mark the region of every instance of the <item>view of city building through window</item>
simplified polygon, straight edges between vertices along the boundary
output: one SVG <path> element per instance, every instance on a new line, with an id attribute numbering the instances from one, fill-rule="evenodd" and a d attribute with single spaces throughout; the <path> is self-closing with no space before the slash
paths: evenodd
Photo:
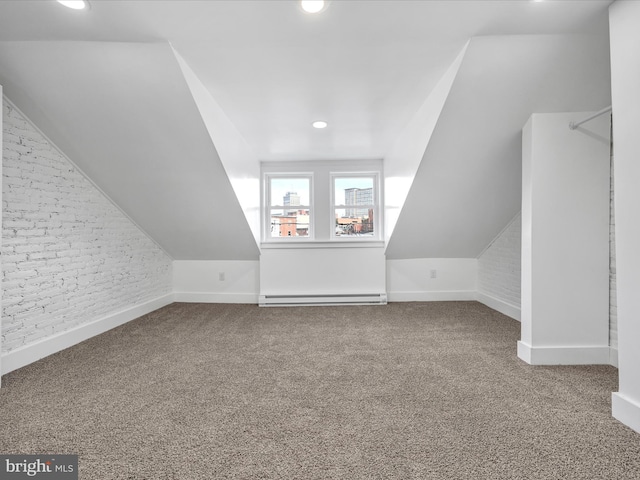
<path id="1" fill-rule="evenodd" d="M 269 173 L 265 174 L 266 203 L 264 211 L 264 240 L 304 239 L 321 241 L 331 239 L 349 239 L 376 240 L 379 233 L 379 206 L 378 173 L 338 173 L 330 172 L 323 173 L 293 173 L 289 175 L 285 173 Z M 322 208 L 317 208 L 313 201 L 323 201 Z M 318 212 L 322 212 L 322 218 L 314 218 Z"/>
<path id="2" fill-rule="evenodd" d="M 334 185 L 333 206 L 335 217 L 335 236 L 374 236 L 374 222 L 376 206 L 374 177 L 334 177 Z"/>
<path id="3" fill-rule="evenodd" d="M 270 229 L 268 234 L 271 238 L 288 237 L 310 237 L 310 216 L 311 212 L 310 201 L 310 178 L 286 177 L 282 178 L 269 178 L 270 208 Z"/>

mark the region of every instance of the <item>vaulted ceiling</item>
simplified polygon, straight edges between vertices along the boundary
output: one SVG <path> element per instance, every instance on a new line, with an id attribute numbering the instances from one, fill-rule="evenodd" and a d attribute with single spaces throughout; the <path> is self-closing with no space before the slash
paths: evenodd
<path id="1" fill-rule="evenodd" d="M 610 104 L 607 9 L 611 1 L 394 1 L 332 0 L 321 14 L 305 14 L 296 1 L 90 1 L 90 10 L 72 11 L 51 0 L 0 1 L 0 81 L 7 96 L 138 224 L 176 259 L 256 259 L 259 253 L 255 232 L 259 197 L 254 186 L 260 161 L 384 158 L 387 171 L 404 171 L 408 180 L 387 250 L 389 258 L 472 257 L 477 255 L 520 209 L 520 130 L 531 112 L 597 110 Z M 429 117 L 420 112 L 456 58 L 461 59 L 444 97 Z M 330 126 L 322 131 L 311 129 L 312 120 L 326 119 Z M 427 117 L 436 121 L 430 128 L 420 122 Z M 400 141 L 420 148 L 399 148 Z"/>

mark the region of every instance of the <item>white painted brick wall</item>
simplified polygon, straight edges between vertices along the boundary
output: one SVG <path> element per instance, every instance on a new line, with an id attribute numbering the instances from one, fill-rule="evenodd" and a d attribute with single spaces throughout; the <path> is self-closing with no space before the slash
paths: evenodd
<path id="1" fill-rule="evenodd" d="M 492 243 L 478 259 L 478 291 L 519 308 L 521 304 L 521 217 L 519 213 L 504 230 Z"/>
<path id="2" fill-rule="evenodd" d="M 7 352 L 35 341 L 124 310 L 171 293 L 172 260 L 93 185 L 10 104 L 3 101 L 2 281 L 2 353 Z"/>
<path id="3" fill-rule="evenodd" d="M 611 179 L 610 202 L 610 269 L 609 273 L 610 299 L 609 317 L 610 333 L 610 337 L 609 342 L 611 347 L 617 349 L 618 345 L 617 318 L 616 262 L 615 237 L 615 216 L 614 193 L 614 157 L 612 148 L 611 161 Z"/>

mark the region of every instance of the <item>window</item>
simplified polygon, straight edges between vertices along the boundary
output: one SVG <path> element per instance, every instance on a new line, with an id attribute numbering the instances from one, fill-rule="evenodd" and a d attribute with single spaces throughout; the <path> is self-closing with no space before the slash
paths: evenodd
<path id="1" fill-rule="evenodd" d="M 311 176 L 283 176 L 267 175 L 267 193 L 268 203 L 267 216 L 265 238 L 270 239 L 285 237 L 311 237 L 311 209 L 310 205 L 311 191 Z"/>
<path id="2" fill-rule="evenodd" d="M 339 161 L 262 162 L 262 204 L 263 242 L 274 244 L 311 243 L 316 244 L 324 242 L 339 243 L 382 241 L 382 201 L 381 180 L 382 161 Z"/>
<path id="3" fill-rule="evenodd" d="M 365 176 L 355 175 L 347 176 L 332 174 L 332 210 L 335 221 L 333 231 L 333 237 L 365 237 L 376 238 L 377 232 L 376 224 L 377 212 L 377 187 L 376 175 L 369 175 Z"/>

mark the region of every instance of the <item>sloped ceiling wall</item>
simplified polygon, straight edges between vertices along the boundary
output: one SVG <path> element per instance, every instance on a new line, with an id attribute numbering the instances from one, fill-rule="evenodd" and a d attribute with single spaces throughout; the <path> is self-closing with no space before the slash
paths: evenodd
<path id="1" fill-rule="evenodd" d="M 167 43 L 65 42 L 0 42 L 0 82 L 4 87 L 4 93 L 75 163 L 117 204 L 176 260 L 253 260 L 258 258 L 258 248 L 214 146 L 206 130 L 171 48 Z"/>
<path id="2" fill-rule="evenodd" d="M 599 110 L 610 104 L 610 79 L 608 38 L 602 35 L 534 35 L 514 36 L 476 37 L 472 39 L 423 158 L 387 249 L 387 258 L 475 258 L 520 210 L 521 196 L 521 128 L 532 113 Z"/>
<path id="3" fill-rule="evenodd" d="M 393 147 L 384 157 L 384 234 L 386 244 L 391 237 L 401 211 L 413 182 L 426 148 L 430 141 L 461 64 L 467 51 L 468 41 L 424 102 L 397 138 Z"/>
<path id="4" fill-rule="evenodd" d="M 376 141 L 376 149 L 368 151 L 364 139 L 351 151 L 352 128 L 335 129 L 337 137 L 350 139 L 341 148 L 329 151 L 317 148 L 334 145 L 330 128 L 304 150 L 309 157 L 352 158 L 353 152 L 387 155 L 378 124 L 381 117 L 393 123 L 385 135 L 404 139 L 400 124 L 406 124 L 471 35 L 470 42 L 423 155 L 417 147 L 414 165 L 420 164 L 387 246 L 387 258 L 475 258 L 520 209 L 520 130 L 531 113 L 597 110 L 610 104 L 608 44 L 606 2 L 551 2 L 541 5 L 526 2 L 344 2 L 328 8 L 325 19 L 304 17 L 287 2 L 189 2 L 190 9 L 181 8 L 188 2 L 99 2 L 82 23 L 72 22 L 55 2 L 19 2 L 2 2 L 1 39 L 48 39 L 44 41 L 0 41 L 0 81 L 8 97 L 149 235 L 177 260 L 256 260 L 259 254 L 257 243 L 220 158 L 225 151 L 218 139 L 214 145 L 169 42 L 181 53 L 212 96 L 261 160 L 276 154 L 290 158 L 311 134 L 308 121 L 288 115 L 305 101 L 291 98 L 290 85 L 251 76 L 253 63 L 277 68 L 276 81 L 300 70 L 294 59 L 310 57 L 307 70 L 323 73 L 312 85 L 331 77 L 336 68 L 331 52 L 341 52 L 343 42 L 353 36 L 364 54 L 359 60 L 367 77 L 340 77 L 314 102 L 339 104 L 336 115 L 358 113 L 349 104 L 335 100 L 379 83 L 368 62 L 383 48 L 386 60 L 398 58 L 405 69 L 388 68 L 385 93 L 366 98 L 376 104 L 411 98 L 410 102 L 363 116 L 364 133 Z M 273 138 L 279 141 L 300 140 L 288 154 L 259 147 Z M 306 39 L 305 44 L 325 52 L 319 58 L 291 45 L 291 38 Z M 367 39 L 376 28 L 396 28 L 371 46 Z M 345 37 L 329 36 L 333 50 L 324 51 L 324 32 L 343 32 Z M 273 110 L 286 117 L 287 122 L 271 121 L 258 128 Z M 359 16 L 367 5 L 378 13 L 371 21 Z M 423 141 L 419 127 L 406 137 L 409 142 Z M 262 37 L 272 39 L 268 50 L 254 48 Z M 551 35 L 544 32 L 597 32 L 590 35 Z M 399 30 L 408 35 L 401 44 L 392 42 Z M 419 92 L 408 93 L 420 80 L 428 79 Z M 500 32 L 499 36 L 474 36 L 485 31 Z M 236 109 L 226 97 L 235 91 Z M 261 110 L 255 106 L 256 99 L 264 99 Z M 537 35 L 504 35 L 525 31 Z M 403 80 L 398 85 L 390 80 L 395 75 Z M 348 72 L 346 59 L 338 70 Z M 213 50 L 219 63 L 209 60 Z M 209 27 L 213 18 L 220 30 Z M 409 78 L 412 88 L 401 88 Z M 407 68 L 424 63 L 428 68 Z M 245 88 L 234 89 L 241 79 Z M 446 29 L 458 32 L 447 37 Z M 445 50 L 434 48 L 445 42 Z"/>

